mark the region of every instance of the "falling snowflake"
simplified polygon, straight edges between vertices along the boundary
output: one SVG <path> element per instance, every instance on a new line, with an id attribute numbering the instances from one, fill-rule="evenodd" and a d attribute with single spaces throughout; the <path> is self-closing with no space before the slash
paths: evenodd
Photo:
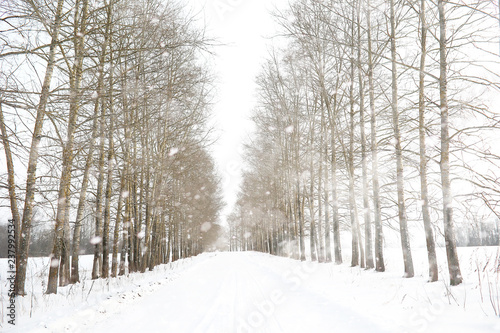
<path id="1" fill-rule="evenodd" d="M 200 230 L 203 232 L 207 232 L 212 228 L 212 224 L 210 222 L 206 222 L 202 224 Z"/>
<path id="2" fill-rule="evenodd" d="M 90 242 L 92 245 L 96 245 L 102 242 L 102 237 L 98 236 L 94 237 L 90 240 Z"/>
<path id="3" fill-rule="evenodd" d="M 179 152 L 179 149 L 175 147 L 173 148 L 171 148 L 169 154 L 167 154 L 171 157 L 175 155 Z"/>
<path id="4" fill-rule="evenodd" d="M 50 266 L 54 268 L 59 266 L 59 259 L 55 258 L 52 258 L 51 261 Z"/>

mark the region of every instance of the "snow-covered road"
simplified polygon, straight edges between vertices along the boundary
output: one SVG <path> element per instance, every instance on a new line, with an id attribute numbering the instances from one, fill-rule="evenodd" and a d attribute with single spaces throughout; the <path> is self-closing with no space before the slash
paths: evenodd
<path id="1" fill-rule="evenodd" d="M 308 289 L 304 283 L 315 270 L 315 265 L 297 262 L 293 265 L 276 265 L 276 260 L 264 260 L 267 256 L 254 253 L 219 253 L 211 258 L 191 267 L 185 271 L 174 281 L 161 287 L 153 293 L 130 305 L 94 327 L 86 327 L 93 332 L 206 332 L 335 332 L 381 332 L 386 330 L 378 329 L 376 324 L 326 297 Z"/>
<path id="2" fill-rule="evenodd" d="M 401 252 L 386 250 L 388 272 L 378 273 L 345 264 L 339 265 L 304 262 L 252 252 L 234 253 L 208 253 L 157 267 L 153 272 L 137 273 L 110 279 L 89 280 L 92 256 L 82 257 L 82 282 L 60 289 L 58 295 L 43 295 L 47 259 L 31 259 L 32 295 L 18 300 L 18 325 L 14 327 L 0 325 L 0 331 L 13 332 L 66 332 L 77 333 L 96 332 L 111 333 L 115 332 L 220 333 L 255 332 L 289 333 L 298 332 L 326 333 L 377 332 L 429 333 L 433 332 L 478 333 L 500 332 L 500 319 L 495 316 L 492 305 L 500 301 L 496 294 L 500 287 L 492 258 L 497 254 L 496 248 L 460 248 L 466 283 L 451 289 L 447 284 L 444 250 L 440 248 L 440 282 L 427 284 L 426 250 L 414 251 L 418 276 L 411 279 L 401 278 Z M 483 267 L 479 274 L 475 267 Z"/>

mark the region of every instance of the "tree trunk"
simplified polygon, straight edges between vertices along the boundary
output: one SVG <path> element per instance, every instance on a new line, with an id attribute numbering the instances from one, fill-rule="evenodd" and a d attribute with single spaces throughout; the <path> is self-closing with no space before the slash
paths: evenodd
<path id="1" fill-rule="evenodd" d="M 159 264 L 157 255 L 159 252 L 158 244 L 157 240 L 159 235 L 161 238 L 161 235 L 158 230 L 159 221 L 159 217 L 155 216 L 153 220 L 152 230 L 151 237 L 151 243 L 149 253 L 149 257 L 148 269 L 153 272 L 154 267 Z M 198 255 L 198 251 L 197 249 L 194 255 Z"/>
<path id="2" fill-rule="evenodd" d="M 96 207 L 95 230 L 95 236 L 94 240 L 95 244 L 94 251 L 94 256 L 92 274 L 92 279 L 96 279 L 99 278 L 102 272 L 102 268 L 103 236 L 103 203 L 104 195 L 103 197 L 104 179 L 105 173 L 104 169 L 105 157 L 105 106 L 101 104 L 100 135 L 98 171 L 98 179 L 96 195 Z"/>
<path id="3" fill-rule="evenodd" d="M 104 67 L 106 61 L 107 49 L 110 43 L 111 21 L 111 7 L 108 7 L 107 14 L 107 20 L 105 29 L 104 44 L 103 44 L 99 61 L 99 80 L 103 80 L 97 85 L 100 86 L 101 90 L 97 91 L 98 95 L 95 107 L 101 107 L 101 111 L 99 123 L 99 134 L 100 142 L 99 146 L 98 179 L 96 198 L 96 203 L 95 236 L 94 240 L 96 243 L 94 249 L 94 257 L 92 273 L 92 279 L 97 279 L 102 270 L 103 228 L 103 213 L 102 209 L 103 205 L 104 168 L 105 152 L 105 132 L 106 120 L 105 122 L 106 110 L 103 101 Z M 102 105 L 98 105 L 100 100 Z"/>
<path id="4" fill-rule="evenodd" d="M 172 214 L 169 214 L 168 233 L 167 246 L 166 250 L 166 254 L 165 263 L 169 263 L 171 261 L 172 243 L 172 231 L 173 227 L 172 222 Z"/>
<path id="5" fill-rule="evenodd" d="M 349 208 L 351 225 L 352 249 L 351 266 L 364 265 L 363 261 L 360 257 L 359 221 L 358 221 L 355 197 L 354 180 L 355 175 L 354 170 L 354 112 L 354 82 L 355 78 L 354 59 L 354 25 L 352 22 L 351 33 L 351 49 L 350 72 L 349 102 L 350 106 L 349 117 L 349 150 L 347 153 L 347 159 L 346 163 L 348 168 L 349 186 Z M 353 20 L 355 16 L 353 7 Z"/>
<path id="6" fill-rule="evenodd" d="M 371 140 L 372 162 L 372 177 L 373 197 L 374 209 L 375 231 L 375 268 L 377 272 L 385 272 L 385 265 L 383 253 L 383 231 L 381 215 L 380 190 L 378 168 L 378 150 L 376 116 L 374 91 L 373 68 L 372 44 L 371 31 L 370 8 L 370 0 L 367 0 L 367 31 L 368 53 L 368 69 L 369 91 L 369 100 L 371 115 L 370 126 L 371 124 Z"/>
<path id="7" fill-rule="evenodd" d="M 81 230 L 84 213 L 85 212 L 86 198 L 91 166 L 92 168 L 93 160 L 94 142 L 97 137 L 97 115 L 94 119 L 93 129 L 93 133 L 88 154 L 87 157 L 80 192 L 79 201 L 73 234 L 72 258 L 71 269 L 71 274 L 70 283 L 76 283 L 80 281 L 79 274 L 79 259 L 81 239 Z"/>
<path id="8" fill-rule="evenodd" d="M 440 51 L 440 99 L 441 121 L 441 178 L 443 198 L 443 209 L 444 229 L 448 266 L 450 277 L 450 284 L 453 286 L 461 284 L 463 280 L 460 269 L 456 245 L 453 220 L 451 187 L 450 176 L 449 153 L 450 140 L 449 135 L 449 110 L 447 92 L 447 60 L 446 56 L 447 50 L 445 9 L 443 0 L 438 0 L 440 35 L 439 45 Z"/>
<path id="9" fill-rule="evenodd" d="M 358 0 L 357 21 L 357 36 L 358 43 L 357 47 L 358 51 L 358 71 L 359 91 L 360 133 L 361 147 L 362 169 L 363 212 L 365 227 L 365 238 L 366 268 L 370 269 L 374 268 L 372 244 L 371 218 L 368 191 L 369 191 L 368 184 L 368 177 L 366 145 L 365 123 L 364 88 L 361 53 L 362 46 L 361 43 L 361 21 L 360 17 L 361 13 L 361 0 Z"/>
<path id="10" fill-rule="evenodd" d="M 69 221 L 70 209 L 69 205 L 66 209 L 65 213 L 63 229 L 63 233 L 61 241 L 61 256 L 59 276 L 59 286 L 67 286 L 70 282 L 70 267 L 71 235 L 71 231 Z M 69 197 L 68 200 L 69 203 Z"/>
<path id="11" fill-rule="evenodd" d="M 108 149 L 107 162 L 107 180 L 105 192 L 105 202 L 103 226 L 102 246 L 103 252 L 103 261 L 101 275 L 103 279 L 109 277 L 109 262 L 110 246 L 109 242 L 111 206 L 114 164 L 114 149 L 113 132 L 114 128 L 113 119 L 113 96 L 110 96 L 110 105 L 109 109 L 110 115 L 110 123 L 108 131 Z"/>
<path id="12" fill-rule="evenodd" d="M 125 199 L 125 209 L 124 220 L 122 230 L 122 244 L 120 256 L 119 276 L 124 276 L 126 269 L 126 258 L 130 247 L 129 243 L 130 235 L 129 236 L 130 228 L 130 219 L 131 215 L 130 210 L 130 184 L 127 180 L 125 187 L 127 191 L 127 195 Z M 125 177 L 127 177 L 128 173 L 125 173 Z M 129 262 L 130 264 L 130 257 Z"/>
<path id="13" fill-rule="evenodd" d="M 81 95 L 80 88 L 81 84 L 84 53 L 84 37 L 86 25 L 88 2 L 84 1 L 83 5 L 82 20 L 79 27 L 75 25 L 75 61 L 70 76 L 70 106 L 67 131 L 67 138 L 63 148 L 62 165 L 62 169 L 59 188 L 53 247 L 46 294 L 53 294 L 57 293 L 57 279 L 59 274 L 59 282 L 60 286 L 66 286 L 69 282 L 69 252 L 70 248 L 69 243 L 69 218 L 71 183 L 71 173 L 74 156 L 73 152 L 74 136 L 77 126 L 76 122 L 80 106 L 80 99 Z"/>
<path id="14" fill-rule="evenodd" d="M 314 208 L 314 175 L 315 177 L 314 168 L 314 160 L 313 156 L 314 148 L 313 150 L 314 140 L 314 122 L 312 122 L 312 129 L 311 129 L 309 150 L 310 156 L 310 161 L 309 165 L 310 171 L 310 178 L 311 178 L 309 186 L 309 200 L 310 226 L 310 241 L 311 261 L 318 261 L 320 254 L 318 255 L 319 250 L 317 238 L 316 226 Z"/>
<path id="15" fill-rule="evenodd" d="M 318 259 L 316 248 L 317 248 L 316 231 L 315 225 L 314 206 L 313 196 L 314 190 L 314 182 L 311 180 L 310 185 L 309 201 L 310 221 L 310 247 L 311 261 L 317 261 Z M 312 156 L 310 166 L 312 171 Z M 312 179 L 313 175 L 313 173 L 311 170 L 311 179 Z"/>
<path id="16" fill-rule="evenodd" d="M 333 101 L 333 108 L 331 102 L 326 90 L 323 85 L 323 96 L 328 113 L 330 127 L 331 145 L 331 163 L 332 207 L 333 233 L 335 264 L 342 264 L 341 242 L 340 244 L 340 229 L 338 197 L 337 188 L 337 157 L 335 141 L 336 134 L 336 119 L 335 119 L 337 111 L 337 91 L 334 92 Z M 336 88 L 338 87 L 340 78 L 337 78 Z"/>
<path id="17" fill-rule="evenodd" d="M 397 68 L 396 64 L 397 60 L 395 28 L 396 24 L 395 19 L 395 9 L 394 0 L 390 0 L 390 20 L 391 36 L 390 34 L 391 46 L 392 74 L 392 104 L 391 102 L 395 144 L 395 148 L 397 168 L 397 185 L 398 207 L 398 212 L 400 227 L 401 240 L 404 263 L 405 277 L 410 278 L 414 276 L 414 273 L 407 222 L 404 194 L 404 182 L 403 167 L 400 129 L 398 103 Z"/>
<path id="18" fill-rule="evenodd" d="M 296 197 L 297 195 L 296 203 L 297 215 L 299 226 L 299 236 L 300 254 L 300 258 L 301 262 L 306 260 L 305 253 L 304 231 L 304 221 L 301 208 L 300 191 L 300 184 L 298 181 L 297 186 L 297 192 Z"/>
<path id="19" fill-rule="evenodd" d="M 110 57 L 109 61 L 111 65 L 109 71 L 108 103 L 109 115 L 108 142 L 107 169 L 107 180 L 105 192 L 105 202 L 103 226 L 103 237 L 102 241 L 103 257 L 103 261 L 101 274 L 103 278 L 109 278 L 109 265 L 110 243 L 109 237 L 111 220 L 111 207 L 114 164 L 114 132 L 114 90 L 113 59 L 113 33 L 111 24 L 112 10 L 111 4 L 109 4 L 107 9 L 108 23 L 108 42 L 110 46 Z"/>
<path id="20" fill-rule="evenodd" d="M 130 191 L 128 203 L 128 219 L 126 224 L 127 226 L 127 241 L 128 263 L 128 269 L 129 273 L 136 271 L 134 255 L 134 247 L 135 249 L 134 242 L 135 241 L 134 234 L 134 225 L 133 220 L 135 215 L 133 211 L 134 201 L 134 197 L 133 193 L 135 189 L 134 183 L 129 183 L 129 191 Z"/>
<path id="21" fill-rule="evenodd" d="M 4 118 L 2 108 L 2 102 L 0 99 L 0 129 L 2 137 L 2 141 L 6 158 L 8 182 L 8 187 L 10 203 L 12 218 L 14 221 L 14 227 L 16 261 L 16 272 L 20 271 L 19 270 L 20 254 L 20 227 L 21 219 L 19 214 L 19 210 L 17 202 L 17 198 L 15 180 L 15 175 L 11 149 Z"/>
<path id="22" fill-rule="evenodd" d="M 323 143 L 323 133 L 321 129 L 321 135 L 319 143 L 320 155 L 319 161 L 318 180 L 318 232 L 319 246 L 319 250 L 318 261 L 321 263 L 325 262 L 325 255 L 324 240 L 322 226 L 323 213 L 322 208 L 322 204 L 323 204 L 321 196 L 322 196 L 322 184 L 323 170 L 322 166 L 323 156 L 323 149 L 320 147 Z M 314 196 L 311 197 L 314 198 Z"/>
<path id="23" fill-rule="evenodd" d="M 352 241 L 351 243 L 352 249 L 351 266 L 356 266 L 360 265 L 359 239 L 358 237 L 359 233 L 359 229 L 355 206 L 356 205 L 355 201 L 354 190 L 354 180 L 353 171 L 350 167 L 349 174 L 349 207 L 351 226 Z"/>
<path id="24" fill-rule="evenodd" d="M 425 0 L 421 0 L 420 11 L 421 39 L 421 55 L 420 62 L 419 85 L 419 133 L 420 155 L 420 170 L 421 192 L 422 210 L 425 233 L 429 267 L 429 281 L 434 282 L 438 280 L 438 271 L 434 238 L 429 208 L 427 173 L 427 162 L 428 160 L 426 152 L 426 135 L 425 112 L 426 107 L 425 102 L 425 67 L 427 52 L 426 45 L 427 29 L 425 6 Z"/>
<path id="25" fill-rule="evenodd" d="M 39 153 L 39 148 L 46 107 L 50 93 L 50 86 L 55 65 L 55 51 L 58 44 L 58 40 L 61 23 L 64 0 L 58 0 L 54 21 L 51 30 L 51 42 L 47 65 L 39 101 L 37 108 L 37 113 L 34 130 L 33 131 L 28 163 L 25 201 L 22 220 L 21 230 L 17 231 L 21 234 L 19 257 L 19 264 L 16 276 L 15 290 L 17 295 L 25 296 L 25 288 L 26 270 L 31 232 L 33 203 L 36 190 L 35 186 L 36 182 L 36 172 Z"/>
<path id="26" fill-rule="evenodd" d="M 79 260 L 81 237 L 81 230 L 82 222 L 85 210 L 86 198 L 89 180 L 90 172 L 93 162 L 93 154 L 95 146 L 94 142 L 97 138 L 97 126 L 98 108 L 95 108 L 92 129 L 92 133 L 90 141 L 90 145 L 86 160 L 82 182 L 80 190 L 79 201 L 73 234 L 72 258 L 70 283 L 76 283 L 80 281 L 79 276 Z"/>
<path id="27" fill-rule="evenodd" d="M 149 168 L 146 172 L 146 185 L 145 185 L 147 189 L 145 207 L 146 214 L 145 215 L 145 227 L 144 246 L 145 250 L 142 259 L 141 268 L 141 272 L 145 272 L 149 265 L 150 256 L 151 238 L 151 231 L 152 221 L 154 217 L 152 216 L 151 211 L 153 205 L 152 200 L 153 202 L 152 196 L 149 194 L 154 192 L 156 190 L 154 185 L 152 190 L 149 188 L 150 178 L 150 174 Z M 149 161 L 148 153 L 146 151 L 147 158 L 145 158 Z"/>
<path id="28" fill-rule="evenodd" d="M 122 173 L 120 183 L 120 189 L 117 210 L 116 214 L 116 218 L 113 235 L 112 261 L 111 270 L 111 277 L 116 277 L 118 269 L 118 256 L 119 246 L 120 230 L 122 227 L 121 223 L 122 217 L 122 211 L 124 198 L 125 184 L 125 173 L 123 170 Z"/>
<path id="29" fill-rule="evenodd" d="M 123 128 L 125 141 L 122 148 L 124 156 L 124 165 L 122 178 L 123 184 L 123 188 L 120 194 L 120 198 L 124 197 L 125 203 L 125 212 L 122 230 L 122 244 L 120 258 L 119 275 L 121 276 L 125 274 L 125 261 L 129 245 L 128 239 L 129 241 L 130 220 L 131 216 L 130 207 L 130 194 L 131 190 L 129 176 L 130 178 L 130 130 L 128 124 L 130 123 L 127 93 L 126 84 L 126 77 L 127 61 L 125 61 L 121 69 L 122 75 L 121 82 L 122 88 L 121 86 L 122 95 L 124 124 Z M 125 197 L 123 191 L 127 191 Z M 117 224 L 119 222 L 117 216 Z"/>
<path id="30" fill-rule="evenodd" d="M 328 168 L 325 164 L 324 171 L 324 194 L 325 216 L 325 248 L 326 254 L 325 261 L 328 263 L 332 262 L 331 241 L 330 232 L 329 201 L 329 177 Z M 328 145 L 325 140 L 325 159 L 328 155 Z M 324 126 L 323 129 L 326 135 L 326 126 Z"/>
<path id="31" fill-rule="evenodd" d="M 334 141 L 335 134 L 333 127 L 331 132 L 332 140 L 332 172 L 331 170 L 332 178 L 332 210 L 333 226 L 334 248 L 335 264 L 339 265 L 343 263 L 341 247 L 342 248 L 340 241 L 340 225 L 338 208 L 339 208 L 338 202 L 337 185 L 337 160 L 336 149 Z"/>

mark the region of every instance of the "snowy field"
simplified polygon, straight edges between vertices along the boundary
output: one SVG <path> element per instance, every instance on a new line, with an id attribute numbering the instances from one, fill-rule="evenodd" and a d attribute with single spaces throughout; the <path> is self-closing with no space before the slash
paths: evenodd
<path id="1" fill-rule="evenodd" d="M 82 258 L 84 269 L 82 282 L 76 285 L 59 289 L 59 295 L 44 295 L 48 258 L 32 259 L 29 263 L 27 290 L 29 294 L 17 303 L 17 326 L 12 328 L 5 317 L 7 303 L 5 275 L 1 277 L 2 332 L 218 332 L 465 332 L 500 332 L 500 318 L 494 313 L 500 309 L 499 273 L 495 271 L 495 261 L 498 255 L 498 247 L 480 248 L 458 248 L 465 282 L 459 286 L 450 288 L 447 281 L 444 249 L 438 249 L 440 264 L 440 282 L 426 283 L 427 270 L 425 249 L 415 249 L 413 253 L 417 277 L 410 279 L 402 279 L 402 261 L 399 249 L 386 249 L 387 273 L 378 273 L 348 266 L 348 260 L 342 265 L 301 262 L 254 252 L 238 253 L 209 253 L 156 268 L 154 272 L 92 282 L 90 278 L 92 255 Z M 6 260 L 1 260 L 0 272 L 6 272 Z"/>

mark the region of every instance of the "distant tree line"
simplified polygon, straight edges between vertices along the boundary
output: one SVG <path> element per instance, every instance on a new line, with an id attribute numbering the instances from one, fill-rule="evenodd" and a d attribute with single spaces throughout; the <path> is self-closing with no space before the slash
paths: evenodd
<path id="1" fill-rule="evenodd" d="M 45 233 L 32 235 L 33 226 L 42 224 L 51 229 L 51 259 L 46 293 L 57 293 L 57 287 L 79 282 L 79 255 L 88 249 L 88 241 L 92 243 L 94 258 L 92 275 L 94 279 L 153 269 L 158 264 L 198 254 L 208 248 L 219 228 L 216 224 L 221 204 L 218 176 L 208 150 L 212 134 L 206 122 L 210 115 L 212 76 L 206 66 L 207 53 L 212 46 L 199 23 L 180 2 L 153 0 L 107 0 L 103 1 L 73 0 L 41 1 L 13 0 L 1 3 L 0 44 L 0 126 L 7 173 L 2 178 L 3 199 L 8 200 L 17 231 L 17 295 L 24 295 L 27 260 L 38 242 L 46 244 Z M 90 240 L 83 235 L 83 230 L 93 231 Z"/>
<path id="2" fill-rule="evenodd" d="M 437 281 L 436 239 L 446 247 L 451 286 L 460 284 L 462 280 L 456 247 L 456 229 L 474 239 L 475 229 L 467 225 L 473 216 L 497 217 L 500 211 L 500 152 L 497 148 L 500 125 L 500 116 L 491 105 L 499 89 L 498 18 L 498 3 L 487 1 L 406 1 L 354 0 L 348 1 L 296 0 L 287 9 L 274 13 L 281 30 L 257 80 L 259 101 L 253 117 L 256 125 L 256 137 L 247 146 L 248 166 L 244 173 L 242 189 L 235 210 L 229 218 L 231 250 L 257 250 L 304 260 L 308 251 L 313 261 L 343 263 L 341 232 L 351 232 L 351 265 L 384 271 L 384 230 L 392 229 L 399 233 L 406 277 L 414 277 L 411 242 L 418 230 L 427 247 L 430 281 Z M 306 251 L 306 236 L 311 248 Z"/>
<path id="3" fill-rule="evenodd" d="M 490 221 L 472 221 L 467 223 L 467 227 L 462 229 L 458 230 L 457 235 L 457 246 L 499 246 L 500 242 L 500 223 L 498 220 L 493 223 Z"/>

